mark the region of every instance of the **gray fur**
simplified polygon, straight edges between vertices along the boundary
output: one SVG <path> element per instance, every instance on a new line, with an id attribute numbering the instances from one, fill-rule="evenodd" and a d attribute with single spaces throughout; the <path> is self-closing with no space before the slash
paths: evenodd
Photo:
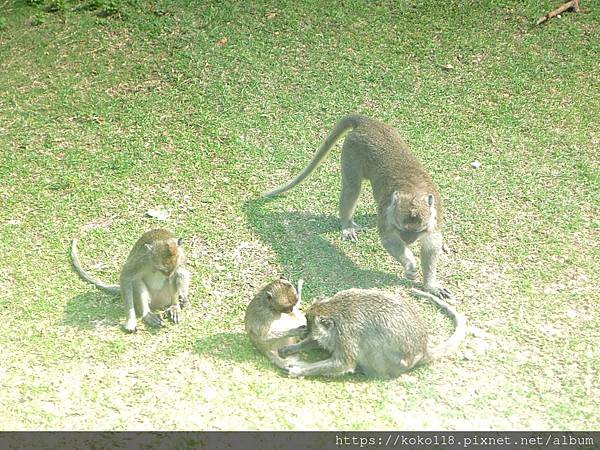
<path id="1" fill-rule="evenodd" d="M 445 303 L 434 296 L 426 293 L 419 294 L 441 306 L 455 321 L 457 328 L 448 342 L 432 350 L 428 346 L 429 334 L 422 319 L 405 299 L 376 290 L 350 289 L 338 293 L 327 301 L 314 303 L 306 314 L 308 331 L 307 337 L 297 344 L 284 347 L 279 350 L 279 355 L 284 358 L 302 351 L 314 348 L 324 349 L 330 354 L 329 358 L 315 363 L 301 362 L 287 364 L 288 373 L 293 376 L 339 376 L 347 373 L 360 372 L 372 377 L 393 378 L 418 366 L 429 362 L 446 354 L 456 348 L 465 335 L 465 319 Z"/>
<path id="2" fill-rule="evenodd" d="M 373 194 L 378 206 L 378 230 L 382 244 L 387 251 L 404 266 L 406 278 L 413 279 L 417 276 L 416 261 L 408 246 L 417 240 L 421 242 L 424 290 L 438 296 L 451 299 L 452 293 L 438 283 L 436 276 L 438 258 L 442 251 L 441 227 L 443 220 L 441 198 L 432 179 L 420 162 L 410 151 L 395 129 L 381 122 L 357 115 L 350 115 L 342 118 L 335 126 L 309 163 L 299 175 L 288 184 L 265 195 L 271 197 L 287 191 L 308 177 L 323 160 L 334 144 L 345 132 L 349 131 L 342 146 L 341 157 L 341 177 L 342 185 L 339 207 L 339 214 L 343 238 L 355 241 L 358 237 L 358 228 L 353 219 L 363 180 L 368 179 L 371 183 Z"/>

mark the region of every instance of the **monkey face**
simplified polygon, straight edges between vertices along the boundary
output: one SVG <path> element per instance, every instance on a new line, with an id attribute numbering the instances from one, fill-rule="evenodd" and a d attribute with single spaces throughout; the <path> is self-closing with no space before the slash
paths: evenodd
<path id="1" fill-rule="evenodd" d="M 430 194 L 419 196 L 406 195 L 395 192 L 393 196 L 391 205 L 394 224 L 401 232 L 418 233 L 428 230 L 432 222 L 435 218 L 434 196 Z"/>
<path id="2" fill-rule="evenodd" d="M 285 279 L 279 279 L 281 280 L 274 281 L 266 293 L 266 298 L 270 308 L 274 311 L 284 313 L 291 313 L 298 300 L 297 293 L 293 285 Z"/>
<path id="3" fill-rule="evenodd" d="M 151 250 L 153 264 L 155 268 L 166 276 L 170 276 L 175 271 L 179 265 L 179 250 L 178 243 L 174 240 L 160 242 L 154 245 Z"/>

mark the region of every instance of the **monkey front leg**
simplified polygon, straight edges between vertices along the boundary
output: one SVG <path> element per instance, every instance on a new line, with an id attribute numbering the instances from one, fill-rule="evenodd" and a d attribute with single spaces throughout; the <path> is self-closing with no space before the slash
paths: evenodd
<path id="1" fill-rule="evenodd" d="M 177 270 L 175 280 L 176 284 L 176 288 L 178 292 L 178 298 L 180 307 L 183 308 L 189 304 L 189 290 L 191 275 L 188 269 L 181 267 Z"/>
<path id="2" fill-rule="evenodd" d="M 301 326 L 287 330 L 283 331 L 269 331 L 265 338 L 266 340 L 271 341 L 271 340 L 275 341 L 286 338 L 295 337 L 299 337 L 304 338 L 306 335 L 308 330 L 305 324 Z"/>
<path id="3" fill-rule="evenodd" d="M 319 348 L 318 342 L 310 336 L 308 336 L 303 340 L 295 344 L 288 345 L 283 347 L 278 350 L 279 357 L 285 358 L 293 354 L 303 351 L 312 349 Z"/>
<path id="4" fill-rule="evenodd" d="M 403 265 L 405 271 L 404 276 L 412 281 L 417 277 L 416 261 L 412 252 L 400 237 L 395 231 L 382 231 L 380 227 L 380 236 L 383 247 L 398 261 Z"/>
<path id="5" fill-rule="evenodd" d="M 286 369 L 289 375 L 293 377 L 310 376 L 340 376 L 345 374 L 354 372 L 354 367 L 336 358 L 331 358 L 313 363 L 301 362 L 293 363 L 287 365 Z"/>
<path id="6" fill-rule="evenodd" d="M 438 259 L 443 250 L 442 235 L 438 230 L 424 234 L 420 239 L 421 249 L 421 263 L 423 271 L 424 285 L 424 290 L 438 297 L 448 299 L 453 299 L 454 297 L 451 291 L 439 285 L 436 275 Z"/>
<path id="7" fill-rule="evenodd" d="M 187 269 L 180 267 L 172 276 L 172 280 L 169 280 L 171 292 L 171 306 L 168 308 L 167 313 L 172 321 L 176 324 L 180 323 L 181 319 L 181 308 L 182 308 L 189 303 L 188 297 L 189 293 L 190 273 Z"/>

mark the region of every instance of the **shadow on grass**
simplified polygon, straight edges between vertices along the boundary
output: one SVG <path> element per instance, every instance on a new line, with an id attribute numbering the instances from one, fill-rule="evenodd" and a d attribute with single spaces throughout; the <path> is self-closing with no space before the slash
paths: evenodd
<path id="1" fill-rule="evenodd" d="M 252 345 L 245 333 L 229 333 L 223 332 L 199 338 L 194 345 L 195 351 L 200 355 L 207 355 L 234 362 L 245 362 L 253 360 L 259 353 Z"/>
<path id="2" fill-rule="evenodd" d="M 64 324 L 85 330 L 91 330 L 97 327 L 98 323 L 101 322 L 108 326 L 118 328 L 123 334 L 130 334 L 125 330 L 124 325 L 126 316 L 125 309 L 119 296 L 108 294 L 93 288 L 90 291 L 76 296 L 68 301 L 64 309 Z M 163 318 L 163 323 L 167 326 L 157 327 L 151 326 L 145 323 L 139 315 L 138 318 L 137 327 L 138 333 L 141 327 L 146 332 L 152 334 L 158 334 L 164 332 L 172 322 L 167 318 Z"/>
<path id="3" fill-rule="evenodd" d="M 285 378 L 285 373 L 274 365 L 254 347 L 245 333 L 228 333 L 224 332 L 200 338 L 196 342 L 194 347 L 197 354 L 201 356 L 207 356 L 214 357 L 237 364 L 242 363 L 251 363 L 257 368 L 263 368 L 279 375 Z"/>
<path id="4" fill-rule="evenodd" d="M 91 329 L 95 328 L 97 322 L 102 321 L 110 325 L 119 326 L 124 318 L 124 311 L 119 297 L 103 293 L 95 289 L 90 289 L 90 291 L 76 296 L 70 299 L 67 303 L 64 309 L 64 320 L 65 324 L 82 329 Z"/>
<path id="5" fill-rule="evenodd" d="M 209 356 L 214 357 L 235 363 L 252 363 L 258 368 L 263 368 L 277 374 L 282 377 L 287 378 L 287 375 L 280 369 L 273 364 L 253 346 L 246 334 L 237 332 L 239 333 L 220 333 L 204 337 L 197 340 L 194 347 L 196 352 L 202 356 Z M 325 382 L 362 382 L 371 380 L 362 374 L 354 374 L 335 378 L 323 377 L 311 377 Z M 324 359 L 328 357 L 328 353 L 323 350 L 311 350 L 313 351 L 301 353 L 299 358 L 304 361 L 308 361 L 312 362 Z"/>
<path id="6" fill-rule="evenodd" d="M 293 274 L 306 280 L 308 289 L 315 295 L 330 296 L 343 289 L 356 288 L 368 288 L 403 285 L 408 287 L 413 285 L 409 281 L 392 273 L 364 269 L 357 266 L 354 261 L 325 239 L 324 235 L 333 231 L 340 232 L 337 217 L 306 213 L 273 211 L 266 205 L 272 199 L 260 199 L 246 202 L 242 208 L 252 228 L 277 254 L 279 262 L 284 268 L 284 272 Z M 362 225 L 375 225 L 375 215 L 357 216 L 357 222 Z"/>

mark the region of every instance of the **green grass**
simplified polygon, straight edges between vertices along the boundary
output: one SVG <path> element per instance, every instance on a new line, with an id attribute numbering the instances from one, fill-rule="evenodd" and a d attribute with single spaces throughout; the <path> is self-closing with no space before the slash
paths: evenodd
<path id="1" fill-rule="evenodd" d="M 584 2 L 581 14 L 568 13 L 537 28 L 534 20 L 556 6 L 554 1 L 342 2 L 236 2 L 136 1 L 54 2 L 56 12 L 47 12 L 46 3 L 0 1 L 0 303 L 4 309 L 0 333 L 0 429 L 260 429 L 599 429 L 597 404 L 600 397 L 599 223 L 600 12 L 592 2 Z M 258 200 L 261 194 L 298 174 L 339 117 L 352 111 L 394 124 L 429 170 L 443 194 L 446 214 L 445 239 L 454 252 L 443 260 L 439 276 L 460 298 L 459 308 L 480 331 L 468 337 L 457 355 L 388 382 L 348 376 L 339 380 L 286 378 L 252 347 L 243 331 L 243 313 L 254 292 L 279 274 L 306 280 L 305 301 L 352 287 L 375 287 L 400 292 L 408 286 L 399 266 L 380 246 L 375 228 L 375 206 L 368 186 L 362 194 L 356 220 L 366 227 L 357 244 L 342 242 L 336 218 L 339 189 L 339 146 L 304 185 L 273 201 Z M 120 328 L 125 316 L 118 301 L 79 281 L 67 257 L 71 237 L 79 236 L 83 264 L 104 280 L 114 282 L 130 248 L 143 231 L 160 226 L 172 229 L 186 240 L 193 280 L 191 307 L 183 324 L 126 335 Z M 438 340 L 450 332 L 449 321 L 429 305 L 420 307 Z M 164 223 L 144 215 L 154 206 L 170 212 Z"/>

